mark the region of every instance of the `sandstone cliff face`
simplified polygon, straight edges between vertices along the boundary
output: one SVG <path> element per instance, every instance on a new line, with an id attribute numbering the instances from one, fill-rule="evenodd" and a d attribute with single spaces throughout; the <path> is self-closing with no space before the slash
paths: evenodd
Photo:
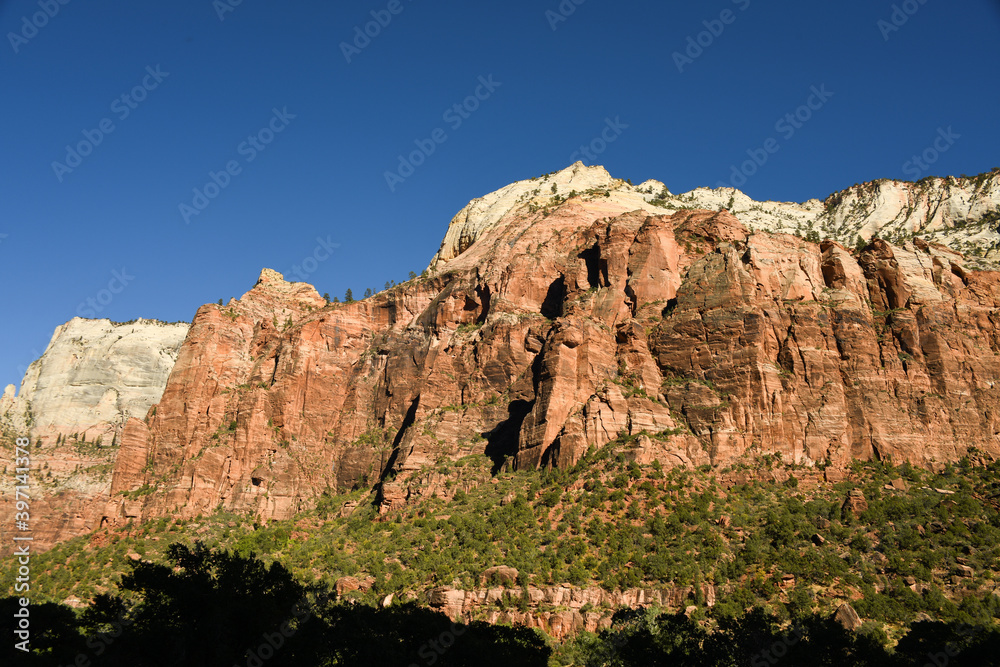
<path id="1" fill-rule="evenodd" d="M 753 453 L 777 453 L 787 462 L 845 467 L 854 458 L 888 458 L 932 467 L 976 447 L 992 457 L 1000 453 L 1000 358 L 1000 274 L 973 271 L 958 253 L 918 240 L 894 246 L 878 240 L 856 257 L 835 242 L 813 243 L 785 234 L 753 233 L 728 211 L 681 210 L 670 212 L 646 202 L 640 190 L 573 167 L 554 177 L 560 201 L 541 201 L 531 188 L 488 199 L 486 209 L 457 217 L 427 276 L 357 303 L 327 305 L 308 284 L 286 282 L 266 269 L 254 289 L 225 307 L 206 305 L 198 311 L 156 411 L 146 420 L 128 420 L 104 517 L 112 523 L 168 515 L 191 517 L 220 507 L 265 518 L 289 518 L 327 488 L 378 485 L 382 512 L 423 494 L 452 494 L 435 469 L 438 460 L 485 452 L 500 466 L 566 465 L 622 434 L 631 435 L 630 456 L 671 465 L 726 465 Z M 592 186 L 572 197 L 576 181 Z"/>
<path id="2" fill-rule="evenodd" d="M 439 261 L 449 261 L 463 252 L 480 236 L 503 220 L 510 212 L 528 201 L 559 193 L 566 194 L 573 191 L 581 192 L 594 188 L 617 189 L 624 183 L 615 180 L 603 167 L 587 167 L 580 161 L 561 171 L 541 178 L 516 182 L 470 202 L 452 220 L 438 252 L 432 260 L 432 266 Z"/>
<path id="3" fill-rule="evenodd" d="M 95 528 L 110 492 L 110 477 L 125 420 L 135 416 L 142 417 L 160 397 L 181 344 L 187 332 L 188 324 L 166 324 L 146 319 L 121 325 L 106 320 L 74 319 L 56 329 L 44 354 L 29 366 L 18 395 L 9 385 L 0 401 L 0 422 L 8 436 L 30 436 L 33 444 L 32 505 L 34 543 L 39 550 Z M 4 475 L 0 491 L 5 501 L 13 494 L 11 475 Z M 5 468 L 12 467 L 12 449 L 4 447 L 0 460 Z M 0 538 L 13 522 L 4 519 L 0 532 Z M 3 503 L 13 513 L 13 503 Z"/>
<path id="4" fill-rule="evenodd" d="M 916 183 L 882 180 L 855 186 L 830 196 L 826 201 L 828 212 L 824 219 L 824 229 L 836 239 L 838 234 L 847 239 L 852 231 L 867 239 L 874 233 L 886 238 L 900 238 L 907 233 L 916 234 L 927 240 L 944 244 L 968 254 L 982 255 L 995 264 L 1000 254 L 997 247 L 1000 204 L 1000 169 L 974 177 L 927 178 Z"/>
<path id="5" fill-rule="evenodd" d="M 559 640 L 566 639 L 582 631 L 597 632 L 612 627 L 612 613 L 588 610 L 634 608 L 653 605 L 671 612 L 683 611 L 695 598 L 694 589 L 689 586 L 672 587 L 664 589 L 635 588 L 612 592 L 599 588 L 583 588 L 564 586 L 535 587 L 527 586 L 523 588 L 498 586 L 486 589 L 465 591 L 448 587 L 435 588 L 428 592 L 427 602 L 430 607 L 464 623 L 481 617 L 491 624 L 502 623 L 536 628 Z M 702 598 L 707 606 L 714 606 L 717 594 L 716 587 L 710 584 L 700 586 Z M 540 611 L 543 607 L 561 609 L 556 611 Z M 522 606 L 521 599 L 525 594 L 528 598 Z M 507 608 L 524 606 L 524 610 Z"/>
<path id="6" fill-rule="evenodd" d="M 77 317 L 57 327 L 43 355 L 29 366 L 16 399 L 11 402 L 9 410 L 30 409 L 32 417 L 32 432 L 35 437 L 46 437 L 77 432 L 93 439 L 100 436 L 110 439 L 130 416 L 144 417 L 147 410 L 159 399 L 188 328 L 186 323 L 167 324 L 151 320 L 138 320 L 134 323 L 118 324 L 105 320 L 89 320 Z"/>
<path id="7" fill-rule="evenodd" d="M 785 233 L 806 237 L 811 232 L 853 248 L 860 237 L 866 240 L 875 235 L 901 243 L 915 235 L 966 253 L 968 261 L 980 268 L 997 268 L 1000 257 L 1000 168 L 974 177 L 928 177 L 916 183 L 884 179 L 854 186 L 830 195 L 825 200 L 811 199 L 803 203 L 756 201 L 734 188 L 699 188 L 683 194 L 672 194 L 663 183 L 652 179 L 635 186 L 611 177 L 601 166 L 588 167 L 579 162 L 561 172 L 518 182 L 468 204 L 453 220 L 440 249 L 430 266 L 453 259 L 517 208 L 550 204 L 555 196 L 564 197 L 573 192 L 594 191 L 624 210 L 642 210 L 655 214 L 688 209 L 727 210 L 751 230 Z"/>

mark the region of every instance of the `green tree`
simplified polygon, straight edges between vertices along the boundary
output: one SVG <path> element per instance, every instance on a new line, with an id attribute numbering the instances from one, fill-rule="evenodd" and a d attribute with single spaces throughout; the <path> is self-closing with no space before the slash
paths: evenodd
<path id="1" fill-rule="evenodd" d="M 348 288 L 345 293 L 345 303 L 353 303 L 354 301 L 352 290 Z"/>

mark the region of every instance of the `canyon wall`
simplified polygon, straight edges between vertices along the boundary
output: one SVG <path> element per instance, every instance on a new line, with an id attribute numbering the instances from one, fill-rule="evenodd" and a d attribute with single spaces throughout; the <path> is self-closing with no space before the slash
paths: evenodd
<path id="1" fill-rule="evenodd" d="M 36 511 L 39 548 L 98 527 L 162 516 L 192 517 L 222 508 L 268 520 L 310 508 L 324 491 L 375 487 L 382 513 L 427 494 L 448 498 L 457 489 L 436 464 L 477 452 L 491 456 L 497 468 L 572 465 L 586 450 L 620 438 L 635 460 L 673 465 L 727 465 L 757 454 L 774 453 L 789 462 L 845 469 L 854 458 L 876 458 L 936 467 L 975 448 L 991 457 L 1000 451 L 998 411 L 998 274 L 988 270 L 996 259 L 1000 173 L 912 182 L 876 181 L 801 204 L 754 201 L 731 187 L 674 195 L 658 180 L 633 185 L 578 162 L 559 172 L 515 183 L 471 202 L 455 216 L 425 275 L 358 302 L 329 305 L 309 284 L 291 283 L 267 268 L 246 295 L 223 306 L 203 305 L 189 325 L 73 320 L 57 330 L 44 356 L 30 368 L 16 397 L 10 387 L 0 399 L 0 414 L 10 433 L 31 432 L 41 487 Z M 856 239 L 876 233 L 885 237 L 856 250 Z M 927 239 L 943 239 L 973 254 L 968 257 Z"/>
<path id="2" fill-rule="evenodd" d="M 99 522 L 110 492 L 110 479 L 125 422 L 131 417 L 144 417 L 162 393 L 188 327 L 187 323 L 169 324 L 147 319 L 123 323 L 75 318 L 56 329 L 43 355 L 29 366 L 18 393 L 9 385 L 0 399 L 0 424 L 8 437 L 27 436 L 32 440 L 31 500 L 34 543 L 39 550 L 93 529 Z M 0 544 L 11 544 L 3 537 L 12 524 L 13 512 L 13 475 L 5 473 L 0 488 L 4 508 L 11 510 L 0 526 Z M 0 460 L 5 472 L 13 469 L 13 448 L 4 447 Z"/>
<path id="3" fill-rule="evenodd" d="M 435 467 L 439 461 L 485 452 L 500 466 L 572 465 L 585 451 L 627 434 L 630 455 L 645 463 L 724 466 L 754 454 L 777 453 L 785 462 L 846 468 L 854 458 L 877 458 L 934 467 L 976 448 L 991 457 L 1000 453 L 1000 347 L 1000 274 L 974 270 L 960 254 L 917 238 L 893 245 L 877 239 L 857 254 L 834 241 L 815 243 L 787 234 L 752 231 L 728 210 L 667 209 L 647 203 L 633 207 L 649 184 L 633 187 L 605 176 L 604 169 L 576 165 L 550 178 L 524 182 L 457 217 L 427 275 L 351 304 L 326 304 L 311 287 L 265 269 L 253 290 L 226 306 L 204 305 L 196 316 L 155 414 L 126 423 L 105 517 L 110 524 L 162 516 L 192 517 L 221 508 L 267 518 L 287 518 L 311 505 L 324 490 L 376 485 L 383 513 L 425 494 L 452 494 Z"/>

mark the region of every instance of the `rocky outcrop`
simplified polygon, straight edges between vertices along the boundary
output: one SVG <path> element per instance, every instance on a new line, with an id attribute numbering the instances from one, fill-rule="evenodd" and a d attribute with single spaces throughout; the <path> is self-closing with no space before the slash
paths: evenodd
<path id="1" fill-rule="evenodd" d="M 428 275 L 351 304 L 326 304 L 311 287 L 265 269 L 254 289 L 226 306 L 206 305 L 198 311 L 154 415 L 127 423 L 105 518 L 112 523 L 167 515 L 189 517 L 223 508 L 267 519 L 291 517 L 327 489 L 377 486 L 383 513 L 424 495 L 456 492 L 436 464 L 471 454 L 488 454 L 498 466 L 571 465 L 587 450 L 617 439 L 630 458 L 672 465 L 725 465 L 770 452 L 789 463 L 826 464 L 825 479 L 833 479 L 855 458 L 877 458 L 935 467 L 976 447 L 988 457 L 1000 454 L 1000 314 L 1000 274 L 974 270 L 957 252 L 919 239 L 897 245 L 876 240 L 858 254 L 831 240 L 816 244 L 795 236 L 752 231 L 728 210 L 665 210 L 644 200 L 649 183 L 636 187 L 606 178 L 604 171 L 578 166 L 483 201 L 457 217 Z"/>
<path id="2" fill-rule="evenodd" d="M 846 518 L 851 516 L 857 518 L 868 509 L 868 504 L 863 492 L 859 489 L 852 489 L 849 493 L 842 506 L 842 515 Z"/>
<path id="3" fill-rule="evenodd" d="M 856 631 L 864 624 L 859 615 L 849 603 L 843 603 L 837 610 L 832 619 L 846 630 L 851 631 Z"/>
<path id="4" fill-rule="evenodd" d="M 536 628 L 559 640 L 565 639 L 582 631 L 596 632 L 611 627 L 613 611 L 617 609 L 651 606 L 675 612 L 684 610 L 698 598 L 708 607 L 714 606 L 717 595 L 724 592 L 709 583 L 700 586 L 700 595 L 690 586 L 674 586 L 662 588 L 635 588 L 617 591 L 608 591 L 601 588 L 583 588 L 568 586 L 551 586 L 545 587 L 525 586 L 520 588 L 499 586 L 466 591 L 449 587 L 438 587 L 427 592 L 426 599 L 428 606 L 456 620 L 467 622 L 477 620 Z"/>
<path id="5" fill-rule="evenodd" d="M 619 210 L 641 210 L 654 214 L 692 209 L 727 210 L 751 231 L 762 231 L 833 240 L 852 249 L 860 239 L 867 240 L 876 235 L 900 245 L 915 236 L 962 251 L 976 268 L 997 268 L 1000 255 L 1000 168 L 974 177 L 928 177 L 916 183 L 884 179 L 856 185 L 828 196 L 825 200 L 811 199 L 803 203 L 756 201 L 734 187 L 698 188 L 687 193 L 673 194 L 661 181 L 649 180 L 636 186 L 610 176 L 601 166 L 588 167 L 579 161 L 566 170 L 515 183 L 470 203 L 453 219 L 441 248 L 431 264 L 432 268 L 461 254 L 479 238 L 517 210 L 547 207 L 574 193 L 593 192 Z"/>
<path id="6" fill-rule="evenodd" d="M 111 471 L 115 463 L 126 420 L 143 417 L 161 395 L 189 325 L 145 320 L 119 324 L 108 321 L 76 318 L 57 328 L 44 354 L 29 366 L 16 397 L 13 386 L 8 386 L 0 400 L 0 423 L 6 436 L 29 436 L 33 444 L 31 479 L 32 526 L 35 549 L 42 550 L 55 543 L 90 531 L 99 523 L 110 492 Z M 5 474 L 0 485 L 0 493 L 5 501 L 13 495 L 13 476 Z M 0 458 L 5 470 L 12 466 L 13 448 L 4 447 Z M 4 536 L 13 523 L 5 518 L 0 526 L 0 544 L 11 544 Z M 2 503 L 13 512 L 14 502 Z"/>
<path id="7" fill-rule="evenodd" d="M 499 223 L 513 210 L 529 201 L 543 200 L 560 193 L 564 196 L 572 192 L 581 192 L 596 188 L 612 189 L 624 183 L 615 180 L 602 166 L 587 167 L 580 161 L 561 171 L 511 184 L 497 191 L 473 200 L 460 211 L 452 220 L 438 252 L 432 260 L 431 265 L 451 260 L 461 254 L 482 235 Z"/>
<path id="8" fill-rule="evenodd" d="M 996 171 L 974 178 L 926 179 L 917 185 L 883 180 L 802 204 L 754 202 L 735 189 L 701 189 L 675 196 L 656 180 L 635 186 L 579 162 L 566 170 L 513 184 L 472 202 L 455 217 L 426 275 L 360 302 L 328 305 L 313 288 L 266 269 L 250 292 L 224 306 L 202 306 L 190 326 L 74 320 L 58 329 L 44 357 L 30 368 L 18 397 L 9 388 L 0 400 L 6 430 L 42 440 L 38 473 L 46 484 L 39 511 L 40 547 L 98 526 L 167 515 L 194 516 L 223 507 L 267 520 L 308 508 L 326 488 L 377 487 L 383 513 L 425 495 L 447 496 L 487 479 L 451 480 L 436 464 L 470 454 L 488 454 L 498 466 L 566 465 L 613 439 L 639 463 L 724 466 L 754 454 L 775 453 L 788 463 L 825 463 L 824 480 L 840 480 L 851 458 L 883 458 L 935 467 L 976 447 L 988 457 L 998 453 L 998 274 L 982 270 L 997 239 L 992 213 L 999 204 Z M 913 233 L 951 240 L 984 256 L 971 259 Z M 877 231 L 890 237 L 853 251 L 855 238 Z"/>
<path id="9" fill-rule="evenodd" d="M 103 320 L 89 320 L 77 317 L 57 327 L 43 355 L 29 366 L 17 397 L 11 399 L 5 412 L 30 410 L 32 437 L 47 439 L 75 433 L 88 439 L 113 439 L 130 415 L 141 418 L 160 397 L 188 328 L 186 323 L 167 324 L 152 320 L 142 320 L 121 324 Z M 9 386 L 4 396 L 12 392 Z"/>
<path id="10" fill-rule="evenodd" d="M 852 234 L 867 239 L 874 234 L 897 242 L 916 234 L 925 240 L 943 244 L 963 252 L 974 260 L 980 256 L 995 264 L 1000 258 L 997 233 L 1000 222 L 1000 169 L 973 177 L 929 177 L 915 183 L 885 179 L 853 186 L 827 198 L 821 225 L 822 234 L 850 244 Z"/>

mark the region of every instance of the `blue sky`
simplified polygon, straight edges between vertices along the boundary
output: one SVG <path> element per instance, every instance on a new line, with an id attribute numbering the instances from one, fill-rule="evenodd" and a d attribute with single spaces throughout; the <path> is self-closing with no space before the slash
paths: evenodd
<path id="1" fill-rule="evenodd" d="M 332 295 L 378 287 L 426 267 L 453 216 L 467 201 L 511 182 L 565 167 L 612 122 L 618 136 L 590 160 L 622 178 L 663 180 L 674 193 L 721 182 L 770 139 L 778 146 L 741 188 L 754 198 L 800 201 L 871 179 L 978 173 L 1000 165 L 998 40 L 1000 5 L 997 0 L 805 3 L 722 0 L 701 3 L 613 2 L 602 0 L 485 3 L 417 0 L 342 1 L 174 0 L 170 3 L 36 0 L 0 0 L 1 155 L 0 258 L 5 285 L 0 297 L 0 384 L 19 383 L 24 367 L 42 352 L 55 326 L 82 312 L 119 321 L 140 317 L 189 321 L 199 305 L 244 294 L 264 266 L 288 273 L 310 256 L 308 281 Z M 956 137 L 933 165 L 903 167 L 947 129 Z M 399 160 L 424 147 L 411 174 Z"/>

